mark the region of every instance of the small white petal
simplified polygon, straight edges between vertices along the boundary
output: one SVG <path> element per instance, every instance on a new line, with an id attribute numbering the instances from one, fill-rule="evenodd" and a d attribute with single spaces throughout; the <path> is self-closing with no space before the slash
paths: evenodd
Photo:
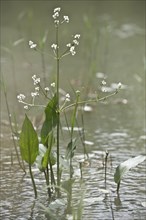
<path id="1" fill-rule="evenodd" d="M 28 109 L 28 106 L 26 105 L 25 104 L 24 109 Z"/>
<path id="2" fill-rule="evenodd" d="M 49 87 L 45 87 L 45 89 L 44 87 L 45 91 L 49 91 Z"/>
<path id="3" fill-rule="evenodd" d="M 71 43 L 69 43 L 65 46 L 70 47 L 71 47 Z"/>
<path id="4" fill-rule="evenodd" d="M 68 98 L 65 99 L 67 100 L 65 101 L 70 102 L 70 99 Z"/>
<path id="5" fill-rule="evenodd" d="M 59 7 L 58 7 L 54 9 L 54 14 L 56 12 L 60 12 L 61 8 Z"/>
<path id="6" fill-rule="evenodd" d="M 103 79 L 101 83 L 103 84 L 101 85 L 106 85 L 106 81 L 104 80 Z"/>
<path id="7" fill-rule="evenodd" d="M 51 87 L 55 87 L 55 82 L 53 82 L 52 84 L 51 82 Z"/>
<path id="8" fill-rule="evenodd" d="M 65 22 L 69 23 L 69 17 L 67 16 L 63 16 Z"/>
<path id="9" fill-rule="evenodd" d="M 51 47 L 52 48 L 55 50 L 57 49 L 57 44 L 52 44 Z"/>
<path id="10" fill-rule="evenodd" d="M 76 34 L 74 37 L 75 39 L 78 38 L 79 39 L 80 38 L 80 34 Z"/>
<path id="11" fill-rule="evenodd" d="M 119 90 L 122 86 L 122 83 L 120 81 L 118 84 L 118 88 Z"/>
<path id="12" fill-rule="evenodd" d="M 68 92 L 66 95 L 66 98 L 70 98 L 70 94 Z"/>

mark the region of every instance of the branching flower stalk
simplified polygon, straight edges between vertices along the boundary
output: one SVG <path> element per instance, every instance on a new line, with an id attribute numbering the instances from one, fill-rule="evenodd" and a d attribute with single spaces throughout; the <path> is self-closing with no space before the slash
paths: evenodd
<path id="1" fill-rule="evenodd" d="M 109 98 L 113 96 L 118 93 L 118 92 L 120 89 L 119 84 L 117 88 L 115 91 L 115 92 L 112 93 L 103 97 L 99 98 L 97 94 L 97 97 L 93 99 L 84 100 L 76 102 L 73 103 L 62 108 L 61 110 L 64 111 L 69 108 L 74 107 L 77 103 L 79 105 L 83 105 L 89 103 L 94 103 L 104 101 Z"/>
<path id="2" fill-rule="evenodd" d="M 59 190 L 60 183 L 59 164 L 59 159 L 60 151 L 59 146 L 60 130 L 60 118 L 59 103 L 59 86 L 60 82 L 59 71 L 60 60 L 59 55 L 59 48 L 58 44 L 59 46 L 58 31 L 58 24 L 56 24 L 56 46 L 57 44 L 56 53 L 56 57 L 57 73 L 57 83 L 56 88 L 57 104 L 57 184 L 58 188 L 57 193 L 59 198 L 59 193 L 60 195 Z"/>
<path id="3" fill-rule="evenodd" d="M 81 38 L 79 34 L 75 34 L 72 44 L 70 43 L 66 44 L 67 48 L 60 56 L 59 49 L 59 26 L 64 23 L 64 22 L 69 23 L 69 17 L 65 15 L 64 14 L 63 19 L 61 22 L 59 19 L 61 7 L 60 9 L 59 7 L 54 9 L 54 13 L 52 17 L 53 17 L 55 25 L 56 31 L 56 40 L 55 44 L 52 44 L 51 46 L 55 55 L 57 72 L 56 87 L 57 107 L 56 105 L 57 117 L 57 187 L 58 185 L 57 195 L 59 198 L 60 194 L 59 190 L 60 188 L 60 168 L 59 166 L 60 148 L 59 144 L 60 140 L 60 115 L 61 109 L 59 105 L 59 96 L 60 78 L 60 72 L 59 74 L 60 66 L 60 61 L 64 56 L 69 54 L 74 55 L 75 55 L 75 45 L 78 45 L 79 43 L 77 39 Z M 68 98 L 67 96 L 65 102 L 69 99 Z"/>

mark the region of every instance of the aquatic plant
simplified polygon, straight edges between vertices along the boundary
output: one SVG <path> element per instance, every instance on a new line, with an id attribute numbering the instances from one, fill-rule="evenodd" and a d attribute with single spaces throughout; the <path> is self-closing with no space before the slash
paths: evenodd
<path id="1" fill-rule="evenodd" d="M 125 174 L 127 174 L 128 171 L 132 168 L 136 167 L 138 164 L 143 162 L 146 158 L 146 156 L 140 155 L 135 157 L 134 157 L 127 160 L 123 162 L 118 166 L 117 166 L 114 176 L 114 180 L 116 184 L 117 182 L 117 193 L 119 193 L 120 185 L 122 179 Z"/>
<path id="2" fill-rule="evenodd" d="M 70 136 L 70 140 L 68 144 L 66 149 L 66 153 L 64 159 L 69 161 L 69 166 L 70 180 L 73 176 L 73 170 L 72 161 L 76 147 L 76 140 L 73 135 L 74 131 L 75 122 L 77 118 L 77 110 L 79 105 L 83 105 L 86 103 L 93 103 L 106 100 L 108 98 L 116 94 L 120 88 L 121 84 L 117 85 L 117 89 L 113 93 L 103 97 L 99 97 L 98 94 L 94 99 L 81 100 L 80 94 L 79 90 L 75 91 L 75 101 L 69 105 L 70 99 L 70 94 L 66 93 L 64 98 L 64 102 L 60 105 L 60 95 L 59 91 L 60 87 L 60 63 L 62 59 L 67 55 L 71 54 L 73 57 L 76 53 L 76 48 L 79 44 L 80 34 L 75 34 L 70 42 L 66 44 L 64 51 L 61 51 L 60 46 L 59 32 L 61 27 L 63 23 L 69 23 L 69 17 L 65 15 L 61 17 L 61 8 L 59 7 L 54 9 L 53 16 L 54 23 L 55 27 L 55 42 L 51 46 L 53 53 L 52 57 L 56 60 L 56 81 L 51 83 L 49 87 L 44 88 L 41 84 L 41 79 L 35 75 L 32 76 L 34 86 L 34 90 L 35 91 L 31 92 L 32 101 L 27 103 L 25 94 L 19 94 L 17 97 L 19 102 L 23 104 L 26 111 L 32 107 L 44 107 L 45 119 L 42 125 L 40 135 L 36 132 L 31 122 L 26 114 L 25 118 L 20 136 L 20 148 L 22 157 L 29 165 L 30 174 L 32 179 L 35 194 L 35 198 L 37 196 L 36 189 L 31 170 L 31 165 L 35 162 L 36 158 L 39 165 L 40 171 L 44 173 L 47 186 L 54 183 L 58 198 L 60 195 L 60 186 L 62 170 L 60 163 L 60 114 L 64 112 L 69 108 L 73 108 L 73 111 L 70 122 L 71 126 Z M 39 52 L 43 48 L 46 41 L 47 35 L 45 35 L 42 41 L 43 46 L 41 48 L 35 43 L 31 39 L 29 42 L 29 48 Z M 47 100 L 49 100 L 48 104 L 36 104 L 36 99 L 41 95 Z M 56 178 L 54 177 L 53 166 L 56 162 L 57 168 L 57 174 Z M 56 154 L 52 151 L 52 147 L 56 141 Z M 49 188 L 48 193 L 51 198 L 51 192 Z M 41 153 L 39 149 L 43 149 L 43 153 Z M 38 139 L 40 139 L 40 144 L 38 143 Z M 38 160 L 38 156 L 40 156 Z M 56 183 L 55 178 L 57 181 Z"/>

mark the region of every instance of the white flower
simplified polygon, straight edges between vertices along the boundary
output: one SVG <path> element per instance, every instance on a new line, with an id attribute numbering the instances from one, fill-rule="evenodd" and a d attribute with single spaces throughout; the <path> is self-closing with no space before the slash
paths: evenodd
<path id="1" fill-rule="evenodd" d="M 28 109 L 28 105 L 26 105 L 25 104 L 24 109 Z"/>
<path id="2" fill-rule="evenodd" d="M 20 94 L 17 96 L 18 102 L 23 102 L 23 100 L 27 97 L 23 94 Z"/>
<path id="3" fill-rule="evenodd" d="M 37 44 L 36 44 L 32 41 L 30 39 L 29 44 L 29 46 L 31 49 L 36 48 Z"/>
<path id="4" fill-rule="evenodd" d="M 74 55 L 76 54 L 75 50 L 75 46 L 71 46 L 70 48 L 70 52 L 73 56 Z"/>
<path id="5" fill-rule="evenodd" d="M 47 93 L 49 91 L 49 87 L 46 87 L 44 88 Z"/>
<path id="6" fill-rule="evenodd" d="M 36 79 L 36 75 L 33 75 L 32 78 L 34 81 Z"/>
<path id="7" fill-rule="evenodd" d="M 70 94 L 68 92 L 65 97 L 65 99 L 68 103 L 70 100 Z"/>
<path id="8" fill-rule="evenodd" d="M 58 25 L 59 24 L 59 20 L 54 20 L 54 23 Z"/>
<path id="9" fill-rule="evenodd" d="M 60 12 L 61 8 L 59 7 L 58 7 L 54 9 L 54 13 L 59 12 Z"/>
<path id="10" fill-rule="evenodd" d="M 30 40 L 29 42 L 29 46 L 31 46 L 33 43 L 34 42 Z"/>
<path id="11" fill-rule="evenodd" d="M 73 40 L 73 43 L 77 45 L 79 45 L 79 40 L 78 42 L 75 38 L 75 40 Z"/>
<path id="12" fill-rule="evenodd" d="M 66 46 L 69 47 L 69 51 L 70 51 L 71 55 L 75 55 L 76 54 L 75 48 L 76 46 L 79 45 L 79 41 L 77 39 L 79 39 L 80 38 L 80 35 L 78 34 L 75 35 L 73 40 L 72 43 L 69 43 Z M 76 39 L 76 38 L 78 38 Z"/>
<path id="13" fill-rule="evenodd" d="M 52 16 L 54 20 L 54 23 L 58 25 L 59 24 L 59 20 L 56 19 L 59 17 L 59 13 L 61 9 L 62 8 L 57 7 L 59 8 L 55 8 L 54 10 L 54 14 Z"/>
<path id="14" fill-rule="evenodd" d="M 122 86 L 122 83 L 120 81 L 118 84 L 118 88 L 119 90 Z"/>
<path id="15" fill-rule="evenodd" d="M 71 43 L 69 43 L 65 46 L 70 47 L 71 47 Z"/>
<path id="16" fill-rule="evenodd" d="M 66 95 L 66 98 L 70 98 L 70 94 L 68 92 Z"/>
<path id="17" fill-rule="evenodd" d="M 59 18 L 59 13 L 57 12 L 55 12 L 52 16 L 55 20 L 58 16 Z"/>
<path id="18" fill-rule="evenodd" d="M 40 83 L 40 78 L 36 78 L 36 75 L 33 75 L 32 78 L 35 86 L 36 85 Z M 36 86 L 36 88 L 37 88 L 37 87 Z"/>
<path id="19" fill-rule="evenodd" d="M 70 102 L 70 99 L 68 98 L 64 99 L 68 102 Z"/>
<path id="20" fill-rule="evenodd" d="M 38 96 L 40 94 L 37 92 L 31 92 L 31 96 L 34 97 Z"/>
<path id="21" fill-rule="evenodd" d="M 35 90 L 38 91 L 39 91 L 39 87 L 35 87 Z"/>
<path id="22" fill-rule="evenodd" d="M 106 88 L 107 87 L 102 87 L 101 90 L 103 92 L 108 92 Z"/>
<path id="23" fill-rule="evenodd" d="M 52 44 L 51 47 L 52 48 L 55 50 L 57 49 L 57 44 Z"/>
<path id="24" fill-rule="evenodd" d="M 80 90 L 76 90 L 76 94 L 80 94 Z"/>
<path id="25" fill-rule="evenodd" d="M 67 16 L 63 16 L 65 22 L 68 23 L 69 23 L 69 17 Z"/>
<path id="26" fill-rule="evenodd" d="M 55 82 L 53 82 L 52 84 L 51 82 L 51 87 L 55 87 Z"/>
<path id="27" fill-rule="evenodd" d="M 104 80 L 102 80 L 101 84 L 104 85 L 106 85 L 106 81 Z"/>
<path id="28" fill-rule="evenodd" d="M 80 38 L 80 34 L 76 34 L 74 37 L 75 39 L 78 38 L 79 39 Z"/>

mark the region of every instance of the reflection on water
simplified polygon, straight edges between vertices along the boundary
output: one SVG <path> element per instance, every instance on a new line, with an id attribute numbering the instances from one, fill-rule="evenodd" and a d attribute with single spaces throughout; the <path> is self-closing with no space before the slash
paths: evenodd
<path id="1" fill-rule="evenodd" d="M 81 40 L 76 57 L 66 57 L 61 64 L 61 84 L 64 91 L 72 91 L 68 82 L 76 89 L 82 89 L 87 84 L 87 92 L 93 96 L 101 84 L 103 80 L 107 82 L 103 91 L 110 92 L 111 89 L 120 82 L 126 86 L 118 95 L 103 103 L 96 105 L 85 107 L 85 135 L 87 140 L 85 141 L 91 162 L 87 166 L 83 167 L 83 176 L 85 193 L 84 204 L 83 219 L 101 219 L 108 220 L 112 219 L 112 210 L 116 220 L 144 220 L 146 216 L 146 211 L 142 204 L 144 204 L 146 191 L 145 186 L 145 163 L 140 164 L 138 167 L 129 172 L 121 184 L 120 197 L 115 194 L 116 186 L 113 180 L 113 174 L 117 165 L 130 157 L 145 153 L 144 147 L 145 143 L 145 131 L 143 127 L 145 94 L 144 93 L 144 60 L 145 54 L 144 43 L 145 39 L 144 32 L 144 1 L 109 1 L 82 1 L 78 2 L 70 1 L 60 1 L 59 3 L 71 19 L 70 24 L 61 32 L 62 40 L 62 47 L 69 40 L 71 35 L 75 33 L 81 33 Z M 57 4 L 52 1 L 43 1 L 43 4 L 38 1 L 20 1 L 2 1 L 1 41 L 2 50 L 1 59 L 1 67 L 6 83 L 9 102 L 12 113 L 15 112 L 17 116 L 17 120 L 21 122 L 21 118 L 24 112 L 16 100 L 16 95 L 21 92 L 29 95 L 32 89 L 31 77 L 35 74 L 40 76 L 43 81 L 42 70 L 41 56 L 33 51 L 30 51 L 27 45 L 29 40 L 39 41 L 46 29 L 49 30 L 48 35 L 48 39 L 45 51 L 47 53 L 54 38 L 54 28 L 52 25 L 52 20 L 47 18 L 51 15 L 53 9 Z M 2 109 L 1 113 L 3 120 L 0 139 L 1 137 L 1 156 L 0 160 L 1 170 L 1 219 L 7 220 L 10 219 L 20 220 L 29 219 L 45 219 L 39 204 L 43 201 L 47 207 L 45 184 L 41 174 L 38 174 L 37 170 L 34 166 L 35 179 L 39 189 L 39 197 L 35 204 L 34 209 L 32 209 L 34 198 L 31 181 L 29 175 L 24 175 L 19 168 L 12 141 L 10 139 L 11 136 L 7 122 L 7 114 L 4 97 L 2 95 Z M 80 172 L 77 161 L 83 160 L 82 149 L 79 145 L 75 158 L 75 183 L 73 186 L 73 206 L 74 208 L 79 200 L 80 190 Z M 53 60 L 45 54 L 46 83 L 53 82 L 55 69 Z M 107 175 L 107 191 L 104 191 L 104 180 L 103 157 L 106 150 L 110 152 Z M 30 113 L 34 115 L 38 114 L 38 110 Z M 66 132 L 66 126 L 63 131 Z"/>

